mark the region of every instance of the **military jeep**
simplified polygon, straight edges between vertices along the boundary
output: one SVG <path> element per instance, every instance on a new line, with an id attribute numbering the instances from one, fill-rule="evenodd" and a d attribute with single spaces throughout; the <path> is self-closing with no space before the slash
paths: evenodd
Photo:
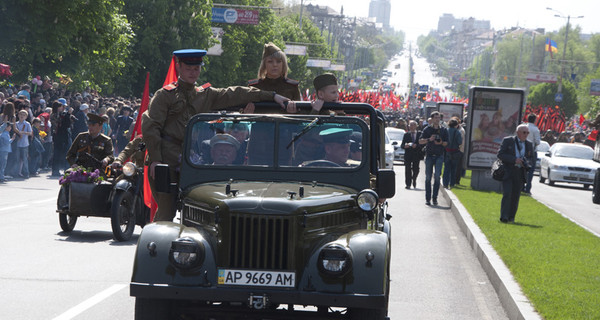
<path id="1" fill-rule="evenodd" d="M 385 169 L 385 155 L 383 115 L 369 105 L 344 103 L 324 106 L 332 113 L 325 115 L 295 114 L 253 114 L 219 113 L 195 115 L 187 126 L 177 186 L 169 182 L 168 167 L 157 167 L 157 189 L 166 192 L 177 192 L 181 223 L 158 222 L 146 226 L 139 237 L 129 292 L 136 298 L 135 319 L 387 319 L 390 277 L 391 231 L 386 199 L 395 196 L 394 170 Z M 216 152 L 218 142 L 231 145 L 236 149 L 235 161 L 224 162 Z M 231 142 L 232 130 L 244 131 L 237 145 Z M 345 161 L 333 161 L 332 152 L 346 157 Z"/>

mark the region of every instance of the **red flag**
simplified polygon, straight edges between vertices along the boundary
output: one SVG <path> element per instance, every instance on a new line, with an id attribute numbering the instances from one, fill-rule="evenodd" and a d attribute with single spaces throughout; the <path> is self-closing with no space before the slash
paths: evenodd
<path id="1" fill-rule="evenodd" d="M 169 84 L 177 81 L 177 76 L 178 78 L 177 72 L 175 67 L 176 63 L 175 56 L 173 55 L 171 63 L 166 77 L 163 86 L 165 86 Z"/>
<path id="2" fill-rule="evenodd" d="M 142 114 L 148 109 L 149 101 L 149 72 L 147 72 L 144 90 L 141 102 L 140 108 L 138 111 L 138 113 L 135 124 L 130 140 L 132 140 L 137 136 L 142 134 L 141 129 L 141 124 Z"/>
<path id="3" fill-rule="evenodd" d="M 588 139 L 592 141 L 596 141 L 598 133 L 598 130 L 594 130 L 589 134 Z"/>
<path id="4" fill-rule="evenodd" d="M 157 203 L 153 197 L 149 183 L 148 175 L 149 171 L 149 167 L 146 165 L 144 168 L 143 194 L 144 196 L 144 204 L 151 209 L 150 219 L 150 223 L 154 221 L 155 214 L 157 210 Z M 146 152 L 146 158 L 147 156 L 147 150 Z"/>
<path id="5" fill-rule="evenodd" d="M 585 117 L 581 114 L 580 113 L 579 122 L 580 127 L 585 120 Z"/>

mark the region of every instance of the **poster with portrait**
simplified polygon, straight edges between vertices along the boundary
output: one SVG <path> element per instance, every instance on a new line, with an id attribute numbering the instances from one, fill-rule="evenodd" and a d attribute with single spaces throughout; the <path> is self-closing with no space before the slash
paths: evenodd
<path id="1" fill-rule="evenodd" d="M 457 117 L 462 120 L 463 118 L 463 114 L 464 104 L 460 103 L 437 102 L 437 109 L 440 113 L 442 115 L 442 119 L 444 122 L 448 122 L 450 118 L 455 117 Z"/>
<path id="2" fill-rule="evenodd" d="M 517 126 L 520 122 L 524 99 L 524 91 L 519 89 L 488 87 L 471 87 L 469 97 L 469 106 L 468 123 L 466 139 L 467 144 L 465 149 L 467 157 L 467 168 L 472 169 L 489 169 L 497 158 L 497 153 L 504 137 L 514 135 Z"/>

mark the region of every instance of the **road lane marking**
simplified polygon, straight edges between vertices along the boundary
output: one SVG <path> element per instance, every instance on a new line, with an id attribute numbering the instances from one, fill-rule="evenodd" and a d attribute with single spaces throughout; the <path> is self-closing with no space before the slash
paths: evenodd
<path id="1" fill-rule="evenodd" d="M 48 202 L 57 200 L 56 199 L 56 197 L 52 198 L 50 198 L 43 200 L 33 201 L 32 203 L 38 204 Z"/>
<path id="2" fill-rule="evenodd" d="M 54 320 L 68 320 L 72 319 L 78 315 L 109 297 L 127 286 L 127 284 L 115 284 L 103 291 L 88 299 L 84 301 L 78 305 L 68 310 L 64 313 L 53 319 Z"/>
<path id="3" fill-rule="evenodd" d="M 17 205 L 13 206 L 0 208 L 0 211 L 7 211 L 13 209 L 25 207 L 28 205 L 25 204 L 20 204 L 22 205 Z"/>

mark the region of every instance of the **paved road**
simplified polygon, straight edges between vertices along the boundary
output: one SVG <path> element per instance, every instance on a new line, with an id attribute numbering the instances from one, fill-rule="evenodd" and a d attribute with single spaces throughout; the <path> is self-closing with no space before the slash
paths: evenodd
<path id="1" fill-rule="evenodd" d="M 132 268 L 132 259 L 140 229 L 136 228 L 134 239 L 124 243 L 115 242 L 112 238 L 109 220 L 102 218 L 79 218 L 74 232 L 67 234 L 60 231 L 57 215 L 54 211 L 58 185 L 56 180 L 43 175 L 24 181 L 14 181 L 0 185 L 0 216 L 3 222 L 0 229 L 4 241 L 0 249 L 2 265 L 0 269 L 0 314 L 2 319 L 133 319 L 134 299 L 129 296 L 128 285 Z M 396 166 L 398 193 L 390 202 L 393 230 L 392 281 L 390 304 L 391 319 L 506 319 L 496 295 L 448 209 L 448 205 L 441 200 L 438 208 L 424 206 L 424 192 L 420 181 L 417 190 L 403 189 L 403 166 Z"/>

